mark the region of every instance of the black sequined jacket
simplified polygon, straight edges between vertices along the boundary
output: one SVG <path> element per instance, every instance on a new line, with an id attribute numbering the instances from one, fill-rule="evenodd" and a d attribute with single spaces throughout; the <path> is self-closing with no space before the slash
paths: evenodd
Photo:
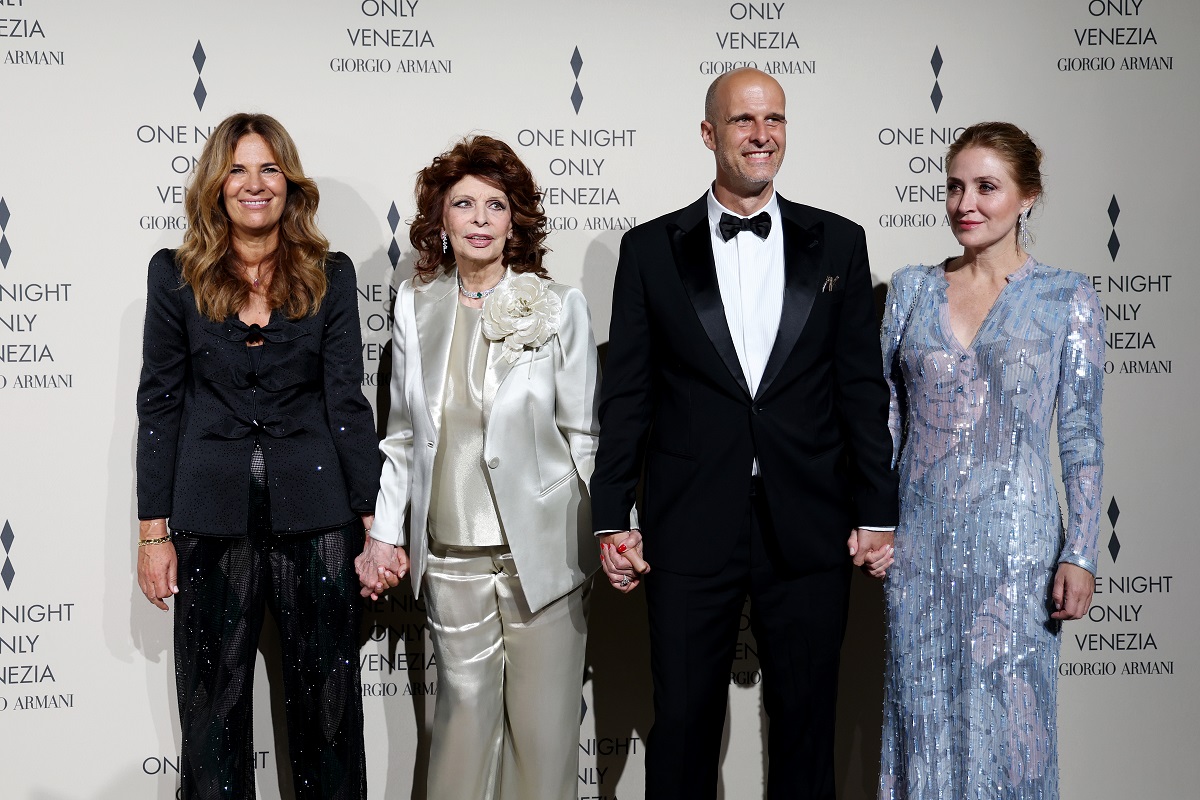
<path id="1" fill-rule="evenodd" d="M 372 411 L 361 390 L 363 368 L 355 273 L 349 257 L 332 252 L 327 260 L 328 290 L 317 314 L 293 321 L 277 310 L 265 327 L 245 325 L 235 315 L 216 323 L 198 313 L 191 287 L 184 284 L 172 250 L 162 249 L 150 261 L 141 376 L 138 390 L 137 487 L 139 519 L 168 517 L 172 529 L 212 535 L 234 536 L 247 534 L 250 460 L 255 441 L 261 442 L 267 469 L 273 530 L 278 533 L 314 531 L 340 526 L 374 509 L 381 466 Z M 254 370 L 245 343 L 260 337 L 264 340 L 259 368 Z"/>

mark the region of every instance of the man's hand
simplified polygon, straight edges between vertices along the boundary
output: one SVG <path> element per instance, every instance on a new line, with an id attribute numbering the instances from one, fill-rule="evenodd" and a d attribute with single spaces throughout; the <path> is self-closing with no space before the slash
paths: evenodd
<path id="1" fill-rule="evenodd" d="M 861 529 L 853 529 L 847 542 L 849 552 L 855 566 L 859 566 L 868 576 L 880 579 L 884 578 L 887 570 L 894 562 L 894 531 L 880 531 Z"/>

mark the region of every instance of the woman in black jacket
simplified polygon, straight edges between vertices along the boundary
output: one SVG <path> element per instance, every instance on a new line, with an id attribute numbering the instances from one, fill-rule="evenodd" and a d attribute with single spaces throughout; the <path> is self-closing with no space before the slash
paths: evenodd
<path id="1" fill-rule="evenodd" d="M 358 650 L 360 602 L 353 562 L 371 525 L 380 472 L 372 412 L 361 391 L 361 344 L 354 267 L 345 255 L 331 252 L 315 224 L 318 187 L 304 175 L 294 143 L 279 122 L 266 115 L 237 114 L 221 122 L 207 140 L 185 198 L 189 226 L 180 249 L 159 251 L 150 262 L 138 411 L 137 465 L 139 533 L 138 582 L 148 600 L 166 611 L 164 599 L 176 594 L 175 661 L 182 734 L 181 779 L 184 798 L 254 797 L 251 714 L 254 661 L 265 607 L 280 625 L 290 754 L 297 798 L 366 797 Z"/>

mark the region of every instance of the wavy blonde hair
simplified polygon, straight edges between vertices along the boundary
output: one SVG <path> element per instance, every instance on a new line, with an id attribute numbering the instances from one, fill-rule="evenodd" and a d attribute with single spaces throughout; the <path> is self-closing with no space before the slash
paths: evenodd
<path id="1" fill-rule="evenodd" d="M 273 268 L 267 299 L 272 310 L 280 307 L 291 320 L 314 314 L 318 310 L 327 290 L 327 277 L 324 268 L 330 246 L 314 222 L 320 197 L 316 184 L 304 174 L 295 144 L 285 128 L 270 115 L 239 113 L 226 118 L 209 135 L 185 193 L 184 204 L 189 224 L 176 257 L 184 280 L 193 290 L 199 313 L 216 322 L 238 312 L 248 302 L 251 286 L 242 275 L 240 262 L 232 247 L 230 220 L 224 204 L 223 187 L 230 172 L 237 143 L 246 135 L 257 134 L 265 140 L 288 184 L 285 205 L 279 225 L 279 246 L 270 258 Z"/>

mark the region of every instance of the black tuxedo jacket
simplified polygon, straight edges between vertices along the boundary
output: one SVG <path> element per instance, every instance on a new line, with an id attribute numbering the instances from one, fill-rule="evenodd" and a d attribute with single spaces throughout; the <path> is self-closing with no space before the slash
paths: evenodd
<path id="1" fill-rule="evenodd" d="M 141 376 L 138 392 L 137 486 L 139 519 L 169 517 L 171 528 L 202 534 L 231 536 L 247 534 L 250 459 L 256 437 L 261 442 L 268 475 L 273 529 L 280 533 L 328 529 L 353 521 L 355 514 L 373 512 L 381 468 L 372 411 L 361 390 L 363 369 L 355 274 L 351 261 L 342 253 L 331 253 L 326 264 L 329 289 L 316 315 L 290 321 L 278 309 L 258 332 L 264 340 L 259 369 L 252 368 L 246 343 L 253 330 L 234 316 L 216 323 L 199 314 L 191 288 L 184 283 L 172 251 L 163 249 L 150 261 Z"/>
<path id="2" fill-rule="evenodd" d="M 847 561 L 846 538 L 857 525 L 889 526 L 897 523 L 897 477 L 891 468 L 892 442 L 887 425 L 888 393 L 883 377 L 864 230 L 841 216 L 780 199 L 785 257 L 785 292 L 780 327 L 756 395 L 750 396 L 728 328 L 718 286 L 707 218 L 707 200 L 704 196 L 686 208 L 634 228 L 623 237 L 615 282 L 609 346 L 600 409 L 601 435 L 591 490 L 594 529 L 626 529 L 640 474 L 645 476 L 642 526 L 647 562 L 677 573 L 701 575 L 716 573 L 728 558 L 746 517 L 753 459 L 757 457 L 774 535 L 786 567 L 799 574 L 832 568 Z"/>

